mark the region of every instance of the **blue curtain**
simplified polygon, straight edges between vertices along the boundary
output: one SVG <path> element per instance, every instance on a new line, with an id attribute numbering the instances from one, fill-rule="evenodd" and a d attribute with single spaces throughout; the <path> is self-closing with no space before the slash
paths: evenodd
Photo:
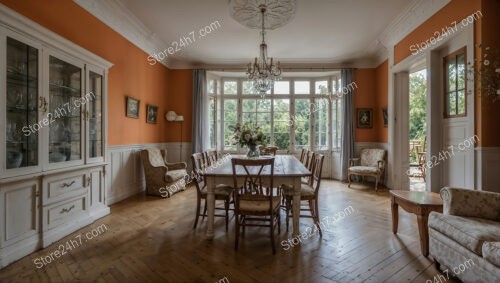
<path id="1" fill-rule="evenodd" d="M 342 113 L 343 125 L 341 133 L 341 180 L 343 181 L 347 179 L 347 172 L 349 165 L 349 159 L 354 156 L 354 109 L 354 88 L 352 85 L 354 78 L 354 69 L 341 69 L 341 84 L 343 96 L 342 97 Z"/>

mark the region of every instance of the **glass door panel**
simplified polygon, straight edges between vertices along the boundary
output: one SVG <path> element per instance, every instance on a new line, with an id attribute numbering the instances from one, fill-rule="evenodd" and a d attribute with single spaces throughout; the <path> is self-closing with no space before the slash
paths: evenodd
<path id="1" fill-rule="evenodd" d="M 78 67 L 49 55 L 49 113 L 46 115 L 50 122 L 49 135 L 49 163 L 55 163 L 82 159 L 81 146 L 82 137 L 81 126 L 81 95 L 82 69 Z"/>
<path id="2" fill-rule="evenodd" d="M 6 168 L 11 169 L 38 165 L 38 132 L 40 128 L 38 124 L 38 58 L 39 54 L 37 49 L 11 38 L 7 37 L 7 67 L 6 76 L 7 76 L 6 93 Z"/>
<path id="3" fill-rule="evenodd" d="M 89 158 L 95 158 L 103 156 L 103 121 L 102 112 L 103 100 L 102 96 L 103 82 L 103 76 L 94 72 L 90 71 L 89 74 L 89 91 L 84 98 L 84 102 L 87 103 L 88 116 L 89 138 Z"/>

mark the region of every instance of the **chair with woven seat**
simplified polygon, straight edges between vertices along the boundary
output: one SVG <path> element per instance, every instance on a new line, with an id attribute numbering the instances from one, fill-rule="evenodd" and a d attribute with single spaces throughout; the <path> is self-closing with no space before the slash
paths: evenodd
<path id="1" fill-rule="evenodd" d="M 216 150 L 211 150 L 213 151 L 207 151 L 203 154 L 205 154 L 205 158 L 207 163 L 207 166 L 211 166 L 215 164 L 217 164 L 216 163 L 218 159 L 218 154 Z"/>
<path id="2" fill-rule="evenodd" d="M 269 227 L 273 254 L 276 253 L 274 235 L 274 231 L 277 223 L 279 234 L 280 230 L 280 210 L 281 190 L 273 187 L 274 167 L 274 157 L 270 158 L 252 159 L 240 159 L 236 158 L 232 159 L 232 168 L 235 192 L 234 190 L 235 218 L 236 223 L 235 232 L 235 250 L 238 250 L 239 239 L 241 227 L 250 226 Z M 268 224 L 259 224 L 263 222 Z M 240 177 L 244 174 L 244 178 Z"/>
<path id="3" fill-rule="evenodd" d="M 383 149 L 362 149 L 361 151 L 360 158 L 351 158 L 348 170 L 348 188 L 351 184 L 351 175 L 370 176 L 375 178 L 375 191 L 379 190 L 378 189 L 378 184 L 380 180 L 383 175 L 385 168 L 385 160 L 386 151 Z"/>
<path id="4" fill-rule="evenodd" d="M 197 205 L 194 225 L 193 228 L 194 230 L 197 226 L 198 220 L 201 215 L 203 220 L 206 215 L 207 205 L 207 188 L 204 178 L 199 174 L 204 171 L 207 165 L 205 158 L 203 153 L 194 153 L 191 157 L 193 168 L 193 181 L 197 190 Z M 218 185 L 215 189 L 215 200 L 224 200 L 224 208 L 220 208 L 216 207 L 215 209 L 221 210 L 225 210 L 225 215 L 215 214 L 215 216 L 220 217 L 225 217 L 225 223 L 226 231 L 228 230 L 229 216 L 229 206 L 231 201 L 232 187 L 225 185 Z M 204 210 L 203 213 L 200 213 L 201 205 L 201 200 L 205 200 Z"/>
<path id="5" fill-rule="evenodd" d="M 312 218 L 314 223 L 317 227 L 319 231 L 321 238 L 322 236 L 322 231 L 320 226 L 318 197 L 321 180 L 322 172 L 322 168 L 324 159 L 324 155 L 316 153 L 312 161 L 313 165 L 311 183 L 307 184 L 301 183 L 301 196 L 300 201 L 308 201 L 308 208 L 304 209 L 301 207 L 300 211 L 309 211 L 310 215 L 300 215 L 300 217 L 307 218 Z M 293 188 L 285 186 L 283 190 L 286 206 L 286 226 L 288 232 L 289 221 L 293 198 Z"/>
<path id="6" fill-rule="evenodd" d="M 303 164 L 308 170 L 312 172 L 313 169 L 315 153 L 312 151 L 307 150 L 305 153 Z M 303 177 L 301 181 L 306 184 L 310 184 L 312 180 L 310 177 Z"/>

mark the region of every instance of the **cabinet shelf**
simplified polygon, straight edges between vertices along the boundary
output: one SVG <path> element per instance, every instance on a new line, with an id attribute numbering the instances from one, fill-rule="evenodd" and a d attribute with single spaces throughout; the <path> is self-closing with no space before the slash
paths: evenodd
<path id="1" fill-rule="evenodd" d="M 54 89 L 63 90 L 69 91 L 75 93 L 80 93 L 80 89 L 77 89 L 69 86 L 56 84 L 51 82 L 52 83 L 49 83 L 50 88 Z"/>

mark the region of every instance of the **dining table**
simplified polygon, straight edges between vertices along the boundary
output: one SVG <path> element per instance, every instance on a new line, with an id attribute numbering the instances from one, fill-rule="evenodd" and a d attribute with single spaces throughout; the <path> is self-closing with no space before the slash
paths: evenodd
<path id="1" fill-rule="evenodd" d="M 299 226 L 300 206 L 302 178 L 312 176 L 311 171 L 306 168 L 295 156 L 289 155 L 275 155 L 274 165 L 273 186 L 276 187 L 283 185 L 293 188 L 292 217 L 293 215 L 293 237 L 298 237 L 299 233 Z M 234 158 L 246 158 L 245 156 L 239 155 L 230 155 L 229 158 L 225 157 L 208 167 L 200 173 L 205 179 L 207 190 L 207 230 L 206 235 L 207 239 L 212 240 L 214 236 L 214 227 L 215 197 L 214 192 L 217 185 L 223 184 L 225 185 L 234 186 L 234 181 L 233 177 L 232 164 L 231 160 Z M 243 168 L 236 168 L 236 177 L 242 180 L 245 178 L 246 174 Z M 261 174 L 262 178 L 270 175 L 270 170 L 265 168 Z M 263 156 L 259 158 L 270 158 L 267 156 Z"/>

